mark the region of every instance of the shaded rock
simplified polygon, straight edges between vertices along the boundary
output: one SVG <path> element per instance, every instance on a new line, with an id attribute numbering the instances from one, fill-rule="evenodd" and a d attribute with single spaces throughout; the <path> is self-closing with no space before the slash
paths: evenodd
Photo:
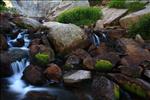
<path id="1" fill-rule="evenodd" d="M 119 40 L 120 45 L 124 50 L 126 52 L 127 56 L 123 57 L 121 60 L 121 64 L 128 66 L 137 66 L 143 62 L 143 61 L 150 60 L 150 52 L 148 50 L 144 49 L 137 43 L 133 40 L 131 39 L 123 38 Z"/>
<path id="2" fill-rule="evenodd" d="M 121 87 L 125 89 L 125 90 L 129 92 L 137 95 L 143 98 L 148 99 L 150 98 L 150 90 L 149 92 L 150 88 L 150 84 L 146 82 L 140 80 L 125 76 L 126 75 L 121 74 L 117 73 L 119 74 L 109 74 L 111 78 L 119 84 L 120 84 Z"/>
<path id="3" fill-rule="evenodd" d="M 11 67 L 11 56 L 6 52 L 1 52 L 0 55 L 0 77 L 4 77 L 11 76 L 13 73 L 13 71 Z"/>
<path id="4" fill-rule="evenodd" d="M 83 61 L 84 68 L 89 69 L 94 69 L 95 64 L 95 60 L 91 57 L 86 57 Z"/>
<path id="5" fill-rule="evenodd" d="M 20 47 L 24 46 L 25 41 L 24 40 L 23 38 L 18 38 L 16 41 L 11 43 L 13 46 L 14 47 Z"/>
<path id="6" fill-rule="evenodd" d="M 99 77 L 94 78 L 92 84 L 92 88 L 91 86 L 92 90 L 92 95 L 94 99 L 95 100 L 114 100 L 115 98 L 114 89 L 113 82 L 108 79 L 107 78 L 103 76 L 99 76 Z"/>
<path id="7" fill-rule="evenodd" d="M 150 14 L 150 7 L 146 7 L 145 9 L 135 12 L 132 13 L 120 19 L 120 21 L 119 21 L 121 26 L 124 28 L 128 28 L 131 24 L 135 23 L 143 16 L 147 14 Z"/>
<path id="8" fill-rule="evenodd" d="M 31 45 L 40 45 L 41 43 L 41 39 L 38 38 L 32 39 L 30 46 Z"/>
<path id="9" fill-rule="evenodd" d="M 81 30 L 78 26 L 71 24 L 64 24 L 56 22 L 45 22 L 43 25 L 51 29 L 51 30 L 48 35 L 48 38 L 54 47 L 57 52 L 63 53 L 67 53 L 77 48 L 78 47 L 83 47 L 81 48 L 86 47 L 84 46 L 88 43 L 86 41 L 87 37 L 84 33 L 82 29 Z"/>
<path id="10" fill-rule="evenodd" d="M 81 60 L 79 59 L 80 58 L 75 55 L 72 55 L 68 57 L 65 63 L 65 69 L 67 66 L 67 70 L 68 68 L 71 69 L 69 68 L 74 68 L 80 64 Z"/>
<path id="11" fill-rule="evenodd" d="M 20 59 L 25 58 L 29 56 L 28 52 L 29 51 L 25 50 L 15 47 L 14 47 L 10 48 L 10 50 L 8 52 L 10 56 L 11 60 L 11 62 L 15 62 L 17 60 L 22 60 Z"/>
<path id="12" fill-rule="evenodd" d="M 14 18 L 13 17 L 10 13 L 0 13 L 0 33 L 3 34 L 7 34 L 12 32 L 15 25 L 11 22 L 10 23 L 10 19 Z"/>
<path id="13" fill-rule="evenodd" d="M 150 61 L 144 61 L 139 65 L 141 66 L 145 69 L 150 69 Z"/>
<path id="14" fill-rule="evenodd" d="M 40 67 L 32 65 L 28 65 L 30 66 L 26 67 L 23 73 L 23 77 L 22 78 L 26 81 L 33 85 L 41 85 L 47 82 L 46 81 L 46 80 L 44 76 L 43 71 Z"/>
<path id="15" fill-rule="evenodd" d="M 0 34 L 0 44 L 1 42 L 0 47 L 0 52 L 4 50 L 7 50 L 8 48 L 7 40 L 6 39 L 3 34 Z"/>
<path id="16" fill-rule="evenodd" d="M 76 50 L 71 53 L 75 55 L 78 57 L 83 60 L 84 59 L 87 57 L 90 57 L 90 54 L 87 54 L 89 53 L 82 49 L 76 49 Z"/>
<path id="17" fill-rule="evenodd" d="M 55 56 L 53 49 L 49 47 L 45 47 L 47 46 L 40 44 L 42 45 L 38 45 L 34 44 L 36 45 L 32 45 L 28 48 L 30 48 L 29 54 L 30 53 L 31 62 L 33 62 L 34 64 L 35 59 L 35 55 L 39 53 L 43 53 L 48 55 L 49 61 L 50 61 L 54 60 L 54 56 Z"/>
<path id="18" fill-rule="evenodd" d="M 48 67 L 44 72 L 44 73 L 48 79 L 49 80 L 56 81 L 54 82 L 59 82 L 61 78 L 62 72 L 59 66 L 55 64 L 49 64 Z"/>
<path id="19" fill-rule="evenodd" d="M 95 25 L 97 25 L 96 28 L 96 29 L 100 30 L 101 28 L 109 26 L 117 20 L 127 12 L 127 9 L 120 9 L 112 8 L 104 7 L 102 10 L 103 16 L 104 16 L 102 20 L 98 20 L 97 24 Z"/>
<path id="20" fill-rule="evenodd" d="M 150 79 L 150 70 L 145 70 L 144 73 L 145 76 Z"/>
<path id="21" fill-rule="evenodd" d="M 11 21 L 14 23 L 19 27 L 21 28 L 28 29 L 37 29 L 41 27 L 41 26 L 40 22 L 37 21 L 31 18 L 25 17 L 16 17 Z"/>
<path id="22" fill-rule="evenodd" d="M 40 91 L 31 91 L 27 92 L 23 100 L 56 100 L 56 97 L 47 92 L 42 91 L 44 92 Z"/>
<path id="23" fill-rule="evenodd" d="M 64 75 L 63 77 L 64 83 L 68 84 L 80 82 L 80 81 L 90 79 L 91 77 L 91 72 L 90 71 L 80 70 L 73 70 L 75 71 L 71 71 L 65 74 Z"/>
<path id="24" fill-rule="evenodd" d="M 124 66 L 119 66 L 119 68 L 122 74 L 124 74 L 130 77 L 135 77 L 136 78 L 141 76 L 143 69 L 140 67 Z"/>

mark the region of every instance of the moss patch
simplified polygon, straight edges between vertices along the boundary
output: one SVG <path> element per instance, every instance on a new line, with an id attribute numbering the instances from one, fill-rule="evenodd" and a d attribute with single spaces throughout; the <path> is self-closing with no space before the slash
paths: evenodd
<path id="1" fill-rule="evenodd" d="M 35 55 L 35 57 L 38 63 L 42 65 L 45 65 L 49 63 L 49 55 L 47 54 L 41 53 L 39 53 Z"/>
<path id="2" fill-rule="evenodd" d="M 98 70 L 103 70 L 107 71 L 112 69 L 113 66 L 111 62 L 107 60 L 99 60 L 96 62 L 95 69 Z"/>

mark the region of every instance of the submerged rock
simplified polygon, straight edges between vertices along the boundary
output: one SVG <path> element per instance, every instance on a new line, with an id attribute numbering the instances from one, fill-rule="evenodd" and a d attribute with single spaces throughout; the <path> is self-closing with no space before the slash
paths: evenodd
<path id="1" fill-rule="evenodd" d="M 71 71 L 65 74 L 64 75 L 63 77 L 64 83 L 68 84 L 80 82 L 80 81 L 90 79 L 91 77 L 91 72 L 90 71 L 80 70 L 73 70 L 75 71 Z"/>
<path id="2" fill-rule="evenodd" d="M 82 47 L 82 48 L 86 46 L 87 42 L 86 41 L 87 37 L 82 29 L 77 26 L 73 24 L 64 24 L 56 22 L 45 22 L 43 25 L 51 29 L 51 30 L 48 34 L 48 39 L 50 40 L 54 47 L 57 52 L 62 53 L 67 53 L 77 48 L 78 47 Z"/>
<path id="3" fill-rule="evenodd" d="M 44 76 L 43 71 L 40 67 L 32 65 L 28 65 L 30 66 L 26 67 L 23 73 L 23 79 L 33 85 L 41 85 L 47 82 L 46 81 L 46 80 Z"/>

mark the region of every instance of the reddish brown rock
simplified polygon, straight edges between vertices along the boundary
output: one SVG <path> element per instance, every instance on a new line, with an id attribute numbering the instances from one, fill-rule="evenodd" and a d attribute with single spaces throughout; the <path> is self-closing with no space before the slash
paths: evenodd
<path id="1" fill-rule="evenodd" d="M 59 66 L 55 64 L 49 64 L 48 67 L 44 72 L 44 73 L 49 80 L 52 80 L 56 82 L 59 82 L 61 78 L 62 72 Z"/>

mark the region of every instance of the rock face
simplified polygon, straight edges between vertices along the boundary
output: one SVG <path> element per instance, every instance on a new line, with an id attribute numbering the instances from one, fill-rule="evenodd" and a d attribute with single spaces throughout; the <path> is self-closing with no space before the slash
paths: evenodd
<path id="1" fill-rule="evenodd" d="M 82 70 L 79 70 L 75 71 L 71 71 L 65 74 L 64 74 L 63 78 L 64 82 L 69 84 L 70 83 L 74 83 L 79 82 L 83 80 L 90 79 L 91 77 L 91 72 L 89 71 Z"/>
<path id="2" fill-rule="evenodd" d="M 23 75 L 23 79 L 31 84 L 36 85 L 41 85 L 45 83 L 46 81 L 45 77 L 44 77 L 42 69 L 40 67 L 32 65 L 30 65 L 24 70 Z"/>
<path id="3" fill-rule="evenodd" d="M 0 52 L 4 50 L 7 50 L 8 48 L 7 40 L 6 39 L 3 34 L 0 34 L 0 44 L 1 42 L 0 48 Z"/>
<path id="4" fill-rule="evenodd" d="M 132 13 L 120 19 L 120 21 L 119 21 L 122 27 L 127 28 L 132 24 L 137 22 L 141 17 L 147 14 L 150 14 L 150 7 L 146 7 L 145 9 Z"/>
<path id="5" fill-rule="evenodd" d="M 26 16 L 33 17 L 48 17 L 52 18 L 52 19 L 56 17 L 63 11 L 67 9 L 68 9 L 78 6 L 89 6 L 88 0 L 84 0 L 83 2 L 82 0 L 76 1 L 70 1 L 54 0 L 45 0 L 44 2 L 42 1 L 36 1 L 32 0 L 28 1 L 22 1 L 14 0 L 12 1 L 11 2 L 13 7 L 15 7 L 21 14 L 25 14 Z"/>
<path id="6" fill-rule="evenodd" d="M 51 30 L 48 34 L 48 39 L 50 40 L 54 47 L 56 51 L 62 53 L 66 53 L 78 47 L 84 47 L 86 43 L 85 44 L 87 37 L 84 33 L 82 29 L 81 30 L 78 26 L 71 24 L 64 24 L 56 22 L 45 22 L 43 25 L 51 29 Z"/>

